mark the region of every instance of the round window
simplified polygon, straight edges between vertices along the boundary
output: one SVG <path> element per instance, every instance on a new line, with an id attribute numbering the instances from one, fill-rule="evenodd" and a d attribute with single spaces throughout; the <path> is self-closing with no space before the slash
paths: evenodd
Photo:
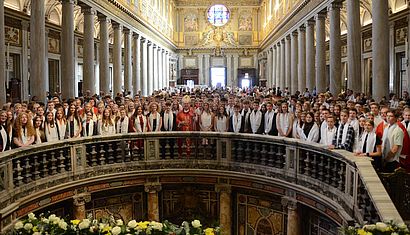
<path id="1" fill-rule="evenodd" d="M 230 13 L 226 6 L 219 4 L 211 6 L 208 10 L 208 21 L 213 25 L 219 27 L 225 25 L 228 21 L 230 17 Z"/>

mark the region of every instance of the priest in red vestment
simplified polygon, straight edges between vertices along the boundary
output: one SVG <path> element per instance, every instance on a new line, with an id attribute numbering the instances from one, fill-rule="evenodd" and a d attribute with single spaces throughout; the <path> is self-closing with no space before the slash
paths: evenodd
<path id="1" fill-rule="evenodd" d="M 194 125 L 195 127 L 194 116 L 195 116 L 194 111 L 191 107 L 191 100 L 189 96 L 184 96 L 182 100 L 183 109 L 179 112 L 178 113 L 176 119 L 177 129 L 180 131 L 193 131 L 195 130 Z M 185 145 L 187 157 L 189 157 L 191 152 L 190 145 L 191 147 L 192 140 L 188 138 L 184 138 L 186 139 L 179 139 L 178 142 L 178 146 L 179 150 L 178 151 L 180 156 L 182 155 L 183 145 L 185 142 Z"/>

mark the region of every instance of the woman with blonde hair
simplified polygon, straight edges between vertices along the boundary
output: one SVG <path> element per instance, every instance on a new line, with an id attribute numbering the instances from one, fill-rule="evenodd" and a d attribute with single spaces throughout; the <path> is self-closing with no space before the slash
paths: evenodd
<path id="1" fill-rule="evenodd" d="M 157 102 L 152 102 L 149 106 L 150 112 L 148 116 L 148 120 L 149 130 L 151 132 L 157 132 L 161 130 L 162 124 L 162 118 L 159 112 L 160 112 L 160 108 Z"/>
<path id="2" fill-rule="evenodd" d="M 15 125 L 13 133 L 13 143 L 15 148 L 28 146 L 34 143 L 35 139 L 36 133 L 31 121 L 29 121 L 29 118 L 27 113 L 20 113 L 17 117 L 15 123 Z"/>

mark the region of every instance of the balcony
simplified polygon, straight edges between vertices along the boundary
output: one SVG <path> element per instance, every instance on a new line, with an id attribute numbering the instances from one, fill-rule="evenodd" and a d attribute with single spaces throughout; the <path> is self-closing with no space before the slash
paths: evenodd
<path id="1" fill-rule="evenodd" d="M 153 133 L 134 134 L 84 138 L 52 143 L 46 143 L 13 150 L 0 154 L 0 203 L 1 231 L 9 231 L 13 222 L 29 213 L 61 201 L 78 196 L 78 188 L 87 186 L 88 193 L 117 188 L 123 188 L 129 185 L 145 185 L 145 191 L 150 192 L 149 186 L 165 184 L 175 177 L 195 177 L 204 183 L 223 185 L 243 189 L 253 189 L 292 200 L 318 211 L 338 225 L 392 220 L 402 222 L 401 218 L 368 159 L 355 157 L 350 153 L 340 150 L 330 151 L 317 144 L 308 144 L 298 140 L 260 135 L 202 132 L 159 132 Z M 159 219 L 159 212 L 151 211 L 148 203 L 148 214 L 153 213 L 152 218 Z M 221 224 L 234 222 L 221 220 Z M 54 195 L 46 200 L 47 195 Z"/>

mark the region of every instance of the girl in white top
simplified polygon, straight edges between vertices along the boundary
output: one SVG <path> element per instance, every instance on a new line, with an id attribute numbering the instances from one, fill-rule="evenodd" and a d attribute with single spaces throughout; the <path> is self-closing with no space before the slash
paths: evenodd
<path id="1" fill-rule="evenodd" d="M 54 116 L 52 112 L 48 112 L 46 115 L 45 128 L 45 134 L 47 142 L 59 141 L 59 130 L 57 125 L 54 119 Z"/>
<path id="2" fill-rule="evenodd" d="M 213 115 L 210 111 L 210 108 L 208 103 L 204 103 L 203 106 L 203 110 L 200 116 L 199 123 L 201 132 L 202 131 L 211 131 L 213 128 Z"/>
<path id="3" fill-rule="evenodd" d="M 134 121 L 134 129 L 133 127 L 134 132 L 140 133 L 143 132 L 147 132 L 148 130 L 148 125 L 149 127 L 146 116 L 143 115 L 143 110 L 142 106 L 138 106 L 136 109 L 136 113 Z"/>
<path id="4" fill-rule="evenodd" d="M 296 109 L 296 110 L 294 114 L 295 117 L 292 129 L 292 137 L 298 139 L 300 138 L 299 133 L 299 132 L 302 127 L 303 123 L 301 120 L 302 112 L 300 109 Z"/>
<path id="5" fill-rule="evenodd" d="M 58 130 L 58 139 L 61 140 L 65 139 L 65 135 L 67 126 L 67 122 L 65 118 L 63 109 L 61 108 L 59 108 L 56 113 L 56 122 Z"/>
<path id="6" fill-rule="evenodd" d="M 112 117 L 111 109 L 110 108 L 106 108 L 103 113 L 103 116 L 101 121 L 99 121 L 99 133 L 102 135 L 111 135 L 115 134 L 115 125 L 113 120 Z"/>
<path id="7" fill-rule="evenodd" d="M 150 112 L 148 116 L 149 124 L 148 122 L 149 127 L 149 131 L 153 132 L 157 132 L 161 130 L 162 124 L 162 118 L 159 112 L 159 107 L 158 103 L 154 102 L 150 104 L 149 109 L 150 107 Z"/>
<path id="8" fill-rule="evenodd" d="M 117 120 L 116 125 L 116 132 L 122 134 L 126 134 L 128 133 L 128 129 L 129 119 L 128 117 L 125 109 L 121 109 L 120 112 L 120 116 Z"/>
<path id="9" fill-rule="evenodd" d="M 301 140 L 304 140 L 308 142 L 312 142 L 317 143 L 319 138 L 319 128 L 317 124 L 313 121 L 314 117 L 314 113 L 310 112 L 306 114 L 306 121 L 304 124 L 302 129 L 299 129 L 299 135 Z"/>
<path id="10" fill-rule="evenodd" d="M 288 105 L 287 103 L 283 103 L 282 102 L 280 111 L 278 114 L 276 119 L 276 123 L 278 131 L 278 136 L 289 137 L 292 131 L 293 122 L 293 118 L 291 113 L 289 113 L 288 109 Z"/>
<path id="11" fill-rule="evenodd" d="M 214 120 L 215 126 L 215 131 L 220 132 L 227 132 L 228 130 L 228 126 L 229 124 L 226 112 L 224 107 L 222 106 L 223 105 L 219 106 L 217 115 L 216 115 Z"/>

